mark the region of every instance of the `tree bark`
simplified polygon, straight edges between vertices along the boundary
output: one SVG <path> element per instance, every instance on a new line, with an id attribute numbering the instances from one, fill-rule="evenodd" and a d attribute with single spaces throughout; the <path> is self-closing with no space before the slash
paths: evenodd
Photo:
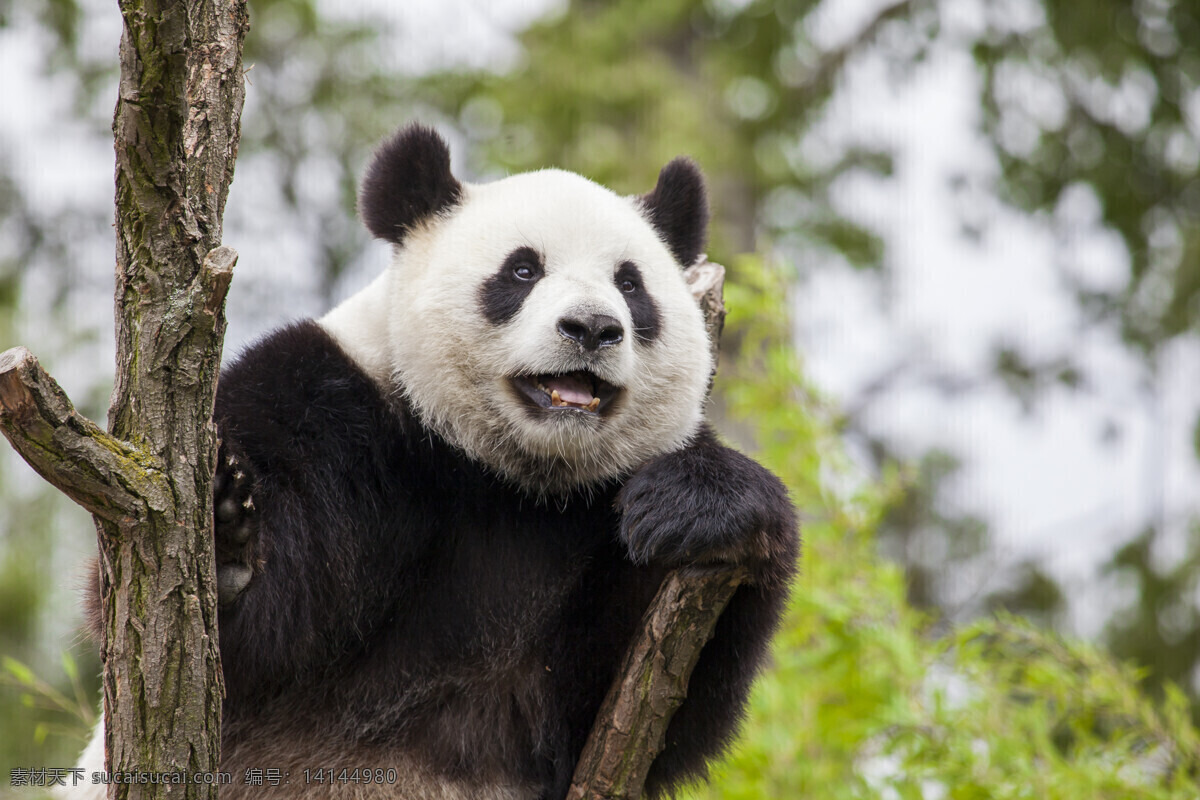
<path id="1" fill-rule="evenodd" d="M 141 782 L 110 784 L 109 798 L 216 798 L 216 786 L 191 776 L 217 772 L 223 688 L 217 644 L 217 608 L 212 536 L 211 482 L 215 466 L 216 438 L 211 418 L 224 331 L 224 302 L 237 254 L 221 245 L 221 217 L 236 157 L 244 92 L 241 53 L 248 22 L 244 0 L 119 0 L 125 27 L 120 46 L 121 80 L 115 116 L 117 257 L 115 302 L 118 365 L 107 434 L 75 412 L 68 399 L 24 347 L 0 354 L 0 429 L 38 472 L 94 514 L 99 541 L 104 620 L 102 639 L 108 773 L 166 776 L 181 783 Z"/>
<path id="2" fill-rule="evenodd" d="M 710 639 L 717 620 L 739 585 L 749 576 L 745 568 L 730 566 L 679 569 L 668 574 L 643 619 L 641 631 L 628 650 L 614 682 L 603 703 L 576 768 L 566 800 L 634 800 L 641 797 L 649 768 L 663 747 L 669 721 L 686 697 L 687 684 L 704 644 Z M 724 267 L 703 260 L 685 273 L 705 316 L 715 368 L 725 313 L 722 296 Z"/>

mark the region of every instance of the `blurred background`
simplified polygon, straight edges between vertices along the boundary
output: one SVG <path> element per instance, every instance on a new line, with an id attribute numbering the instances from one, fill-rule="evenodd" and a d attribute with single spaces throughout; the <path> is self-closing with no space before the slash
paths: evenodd
<path id="1" fill-rule="evenodd" d="M 646 191 L 669 158 L 688 153 L 706 170 L 715 213 L 708 255 L 728 266 L 729 325 L 713 413 L 726 437 L 758 454 L 787 479 L 807 521 L 803 570 L 772 673 L 760 683 L 745 737 L 706 790 L 712 797 L 1008 797 L 1069 797 L 1196 796 L 1200 678 L 1200 172 L 1200 4 L 1193 0 L 664 0 L 657 2 L 578 0 L 252 0 L 242 146 L 225 218 L 225 241 L 241 254 L 228 304 L 227 355 L 285 320 L 317 315 L 373 278 L 389 257 L 354 218 L 356 181 L 376 141 L 413 118 L 434 125 L 450 140 L 456 174 L 471 182 L 550 165 L 574 170 L 627 194 Z M 0 348 L 28 345 L 89 417 L 103 420 L 112 379 L 112 142 L 120 16 L 110 0 L 0 0 Z M 78 587 L 96 543 L 89 517 L 49 488 L 6 448 L 0 448 L 0 700 L 0 794 L 34 795 L 11 784 L 13 767 L 69 766 L 96 703 L 98 660 L 79 634 Z"/>

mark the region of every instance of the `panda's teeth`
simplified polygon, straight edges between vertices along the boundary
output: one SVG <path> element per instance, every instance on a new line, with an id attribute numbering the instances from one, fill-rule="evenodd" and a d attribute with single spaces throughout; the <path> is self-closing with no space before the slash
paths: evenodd
<path id="1" fill-rule="evenodd" d="M 560 396 L 557 390 L 553 390 L 551 394 L 552 405 L 556 407 L 560 406 L 565 405 Z"/>
<path id="2" fill-rule="evenodd" d="M 593 397 L 592 401 L 586 406 L 588 411 L 594 412 L 598 409 L 600 402 L 599 397 Z"/>

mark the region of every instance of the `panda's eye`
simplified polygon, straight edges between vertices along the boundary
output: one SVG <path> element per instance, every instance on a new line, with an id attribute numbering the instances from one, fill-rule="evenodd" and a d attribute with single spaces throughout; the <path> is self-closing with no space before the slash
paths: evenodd
<path id="1" fill-rule="evenodd" d="M 542 278 L 544 274 L 542 257 L 530 247 L 519 247 L 508 255 L 501 267 L 498 275 L 505 276 L 503 280 L 519 283 L 533 283 Z"/>
<path id="2" fill-rule="evenodd" d="M 633 293 L 639 288 L 635 281 L 628 279 L 620 281 L 619 287 L 620 291 L 627 294 Z"/>

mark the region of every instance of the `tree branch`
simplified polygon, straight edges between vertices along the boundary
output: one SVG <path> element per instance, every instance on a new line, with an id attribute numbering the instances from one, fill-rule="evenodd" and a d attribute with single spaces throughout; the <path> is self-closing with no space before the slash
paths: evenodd
<path id="1" fill-rule="evenodd" d="M 155 459 L 106 433 L 93 422 L 78 414 L 62 389 L 41 367 L 36 358 L 25 347 L 15 347 L 0 354 L 0 428 L 15 449 L 39 474 L 90 512 L 111 522 L 140 517 L 146 513 L 147 504 L 162 509 L 169 504 L 169 489 L 161 465 Z"/>
<path id="2" fill-rule="evenodd" d="M 0 353 L 0 429 L 13 447 L 41 476 L 88 511 L 108 522 L 128 526 L 144 519 L 150 512 L 163 513 L 173 505 L 170 484 L 162 462 L 147 452 L 109 434 L 77 412 L 67 395 L 27 348 L 19 346 Z M 209 339 L 217 329 L 238 254 L 224 245 L 209 252 L 172 321 L 170 334 L 160 330 L 155 342 L 159 362 L 175 362 L 187 371 L 201 369 L 196 353 L 176 352 L 192 332 Z"/>
<path id="3" fill-rule="evenodd" d="M 566 800 L 632 800 L 641 796 L 650 765 L 662 749 L 669 721 L 686 697 L 688 681 L 703 647 L 712 636 L 715 623 L 738 587 L 748 576 L 748 571 L 740 566 L 679 569 L 668 574 L 646 613 L 640 634 L 633 642 L 604 701 L 578 763 Z"/>
<path id="4" fill-rule="evenodd" d="M 664 746 L 668 722 L 686 697 L 687 684 L 702 649 L 712 635 L 716 622 L 739 585 L 749 577 L 746 568 L 731 566 L 681 568 L 668 574 L 643 618 L 642 629 L 632 643 L 604 701 L 576 767 L 567 800 L 634 800 L 640 797 L 651 765 Z M 723 266 L 702 260 L 684 273 L 704 313 L 715 370 L 725 312 L 722 295 L 725 270 Z"/>

